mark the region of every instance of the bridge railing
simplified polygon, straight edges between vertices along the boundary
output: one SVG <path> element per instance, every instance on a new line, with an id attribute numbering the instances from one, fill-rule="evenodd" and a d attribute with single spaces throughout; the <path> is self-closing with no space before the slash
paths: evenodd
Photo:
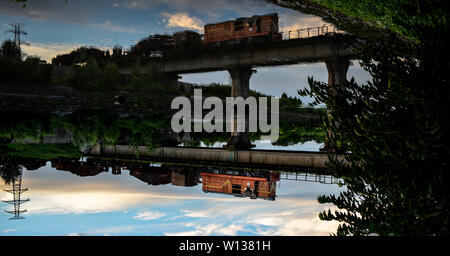
<path id="1" fill-rule="evenodd" d="M 334 34 L 347 34 L 347 32 L 338 29 L 334 27 L 330 27 L 326 25 L 325 25 L 317 27 L 305 28 L 295 30 L 281 31 L 281 28 L 280 30 L 282 35 L 282 40 L 287 40 L 304 38 L 317 37 L 315 36 Z"/>
<path id="2" fill-rule="evenodd" d="M 315 174 L 311 173 L 303 173 L 291 172 L 293 173 L 287 172 L 281 172 L 280 175 L 280 179 L 285 180 L 305 181 L 310 182 L 317 182 L 327 184 L 338 184 L 338 182 L 343 180 L 330 175 Z"/>

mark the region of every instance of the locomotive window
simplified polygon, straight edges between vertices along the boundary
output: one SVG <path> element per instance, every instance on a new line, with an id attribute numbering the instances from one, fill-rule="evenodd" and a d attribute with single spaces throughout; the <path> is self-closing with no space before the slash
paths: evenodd
<path id="1" fill-rule="evenodd" d="M 236 21 L 234 24 L 234 31 L 236 31 L 243 30 L 244 26 L 244 22 L 242 21 Z"/>

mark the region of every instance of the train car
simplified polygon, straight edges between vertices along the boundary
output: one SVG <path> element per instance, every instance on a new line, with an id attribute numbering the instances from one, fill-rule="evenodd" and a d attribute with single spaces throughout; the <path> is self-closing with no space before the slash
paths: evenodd
<path id="1" fill-rule="evenodd" d="M 276 194 L 276 182 L 279 178 L 278 174 L 271 173 L 265 177 L 245 176 L 231 175 L 216 173 L 201 172 L 202 180 L 202 190 L 205 192 L 228 194 L 241 197 L 249 197 L 254 200 L 258 198 L 272 201 L 275 200 Z"/>
<path id="2" fill-rule="evenodd" d="M 204 35 L 203 44 L 220 43 L 228 41 L 238 41 L 244 39 L 248 40 L 261 39 L 271 40 L 276 41 L 281 40 L 281 33 L 278 32 L 278 15 L 274 12 L 273 14 L 261 15 L 256 15 L 251 17 L 237 18 L 239 19 L 212 24 L 205 25 L 204 30 Z"/>

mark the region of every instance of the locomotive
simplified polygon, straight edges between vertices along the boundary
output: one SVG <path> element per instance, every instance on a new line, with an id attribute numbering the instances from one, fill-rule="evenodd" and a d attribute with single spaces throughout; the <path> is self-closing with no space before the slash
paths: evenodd
<path id="1" fill-rule="evenodd" d="M 278 41 L 282 39 L 281 33 L 278 30 L 278 17 L 277 13 L 270 13 L 272 14 L 260 15 L 255 15 L 251 17 L 245 17 L 213 24 L 208 24 L 204 26 L 204 34 L 202 39 L 201 35 L 193 31 L 185 31 L 174 33 L 173 37 L 175 46 L 178 48 L 217 45 L 242 43 L 243 42 L 253 42 Z"/>
<path id="2" fill-rule="evenodd" d="M 275 13 L 260 16 L 256 15 L 251 17 L 241 18 L 234 20 L 227 21 L 214 24 L 209 24 L 204 27 L 204 35 L 203 44 L 219 43 L 231 40 L 258 40 L 262 39 L 267 40 L 281 40 L 281 33 L 278 32 L 278 15 Z"/>
<path id="3" fill-rule="evenodd" d="M 194 31 L 188 30 L 177 32 L 172 35 L 152 35 L 142 40 L 132 47 L 128 55 L 133 58 L 140 57 L 150 57 L 177 56 L 180 54 L 195 54 L 197 50 L 211 48 L 215 50 L 216 46 L 242 46 L 256 43 L 260 43 L 278 41 L 282 40 L 282 36 L 278 29 L 278 17 L 277 13 L 262 15 L 256 15 L 249 17 L 245 17 L 213 24 L 208 24 L 204 26 L 204 36 Z"/>

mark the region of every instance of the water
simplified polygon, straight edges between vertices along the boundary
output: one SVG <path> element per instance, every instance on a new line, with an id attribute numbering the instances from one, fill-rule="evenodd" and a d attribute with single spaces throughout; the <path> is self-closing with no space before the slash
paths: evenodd
<path id="1" fill-rule="evenodd" d="M 293 145 L 285 146 L 278 146 L 271 143 L 270 141 L 266 140 L 257 140 L 251 142 L 256 146 L 251 149 L 279 150 L 294 151 L 312 151 L 317 152 L 322 148 L 324 144 L 323 143 L 319 143 L 313 140 L 302 143 L 300 142 Z M 228 143 L 224 142 L 217 142 L 211 145 L 207 145 L 203 142 L 201 142 L 200 147 L 218 148 L 222 148 Z M 184 146 L 183 144 L 179 144 L 178 146 Z"/>
<path id="2" fill-rule="evenodd" d="M 26 219 L 16 220 L 8 220 L 12 215 L 0 211 L 0 235 L 327 235 L 336 231 L 337 223 L 320 221 L 317 213 L 330 208 L 329 204 L 320 205 L 317 201 L 317 197 L 324 194 L 337 193 L 341 190 L 337 185 L 308 181 L 285 180 L 284 175 L 275 185 L 276 195 L 275 200 L 253 199 L 246 197 L 238 197 L 230 194 L 206 193 L 202 190 L 202 182 L 190 187 L 176 186 L 171 183 L 156 185 L 150 185 L 131 175 L 129 170 L 122 169 L 121 175 L 113 175 L 110 170 L 91 177 L 80 177 L 69 172 L 56 170 L 49 161 L 45 165 L 33 171 L 24 169 L 22 179 L 23 187 L 30 189 L 22 194 L 22 199 L 31 199 L 20 206 L 28 212 L 21 214 Z M 12 195 L 2 191 L 1 200 L 9 200 Z M 1 209 L 12 209 L 11 205 L 3 203 Z M 318 179 L 315 175 L 310 174 L 309 180 Z M 2 185 L 1 189 L 8 189 L 8 185 Z M 327 183 L 332 178 L 327 176 Z"/>

